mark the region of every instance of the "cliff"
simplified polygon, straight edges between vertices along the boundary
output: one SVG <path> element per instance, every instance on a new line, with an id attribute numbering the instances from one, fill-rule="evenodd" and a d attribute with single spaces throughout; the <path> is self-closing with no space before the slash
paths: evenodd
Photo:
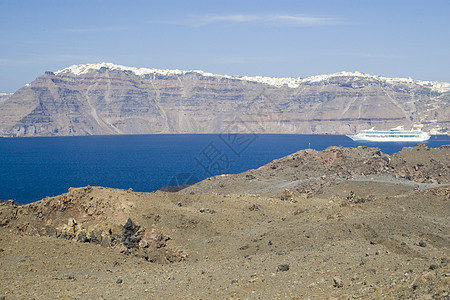
<path id="1" fill-rule="evenodd" d="M 408 127 L 421 122 L 425 129 L 448 127 L 450 111 L 450 84 L 444 83 L 417 81 L 410 79 L 386 78 L 355 72 L 346 72 L 304 78 L 279 78 L 217 75 L 200 71 L 162 70 L 125 67 L 106 63 L 74 66 L 55 72 L 47 72 L 22 88 L 11 96 L 0 99 L 0 136 L 39 136 L 129 134 L 248 132 L 259 133 L 314 133 L 347 134 L 374 126 L 381 129 L 402 125 Z"/>

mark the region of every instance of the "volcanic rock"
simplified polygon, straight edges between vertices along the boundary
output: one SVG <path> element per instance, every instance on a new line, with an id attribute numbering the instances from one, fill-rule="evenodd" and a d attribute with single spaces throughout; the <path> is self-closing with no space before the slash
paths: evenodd
<path id="1" fill-rule="evenodd" d="M 399 125 L 410 126 L 416 123 L 423 123 L 425 130 L 438 127 L 444 131 L 450 114 L 450 84 L 381 77 L 355 72 L 345 72 L 303 78 L 278 78 L 219 75 L 198 71 L 163 70 L 125 67 L 106 63 L 73 66 L 56 72 L 47 72 L 13 94 L 0 97 L 0 136 L 41 136 L 174 133 L 301 133 L 305 134 L 314 133 L 343 134 L 352 133 L 375 126 L 381 129 L 388 129 Z"/>

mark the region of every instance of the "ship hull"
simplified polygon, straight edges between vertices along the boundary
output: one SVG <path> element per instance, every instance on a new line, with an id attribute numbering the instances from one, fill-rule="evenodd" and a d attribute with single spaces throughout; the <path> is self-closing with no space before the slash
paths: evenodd
<path id="1" fill-rule="evenodd" d="M 429 140 L 430 136 L 416 137 L 411 138 L 409 137 L 371 137 L 365 136 L 351 135 L 347 135 L 347 138 L 348 137 L 355 141 L 362 141 L 383 142 L 423 142 Z"/>

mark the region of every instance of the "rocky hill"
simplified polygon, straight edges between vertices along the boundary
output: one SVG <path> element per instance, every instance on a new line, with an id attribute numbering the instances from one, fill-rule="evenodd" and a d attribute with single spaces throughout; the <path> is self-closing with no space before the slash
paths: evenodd
<path id="1" fill-rule="evenodd" d="M 39 136 L 120 134 L 249 132 L 260 133 L 318 133 L 341 134 L 351 133 L 374 126 L 380 129 L 385 129 L 399 125 L 411 126 L 417 123 L 425 124 L 425 129 L 448 127 L 450 111 L 450 84 L 397 78 L 387 78 L 355 72 L 344 72 L 328 75 L 322 75 L 306 78 L 279 78 L 217 75 L 200 71 L 163 70 L 126 67 L 105 63 L 85 65 L 77 65 L 55 72 L 47 72 L 9 97 L 0 99 L 0 136 Z"/>
<path id="2" fill-rule="evenodd" d="M 145 193 L 99 187 L 72 188 L 65 194 L 25 205 L 18 205 L 11 201 L 0 202 L 0 298 L 13 299 L 212 299 L 448 299 L 450 282 L 450 227 L 449 146 L 430 150 L 423 145 L 402 150 L 394 155 L 383 154 L 379 149 L 362 147 L 353 149 L 332 147 L 320 152 L 305 150 L 240 175 L 224 176 L 207 180 L 178 193 L 153 192 Z M 312 190 L 298 190 L 293 186 L 272 185 L 276 181 L 299 183 L 305 177 L 317 183 L 302 187 Z"/>
<path id="3" fill-rule="evenodd" d="M 229 174 L 212 177 L 183 189 L 180 193 L 203 193 L 212 192 L 220 194 L 258 194 L 270 196 L 284 193 L 288 195 L 302 195 L 307 197 L 321 193 L 328 187 L 348 181 L 360 182 L 373 181 L 384 183 L 407 185 L 417 189 L 424 189 L 437 184 L 450 184 L 450 147 L 428 148 L 423 144 L 419 144 L 414 147 L 406 147 L 397 153 L 390 155 L 384 154 L 377 148 L 371 148 L 363 146 L 356 148 L 349 148 L 332 146 L 322 151 L 318 151 L 311 149 L 302 150 L 272 162 L 257 169 L 248 171 L 238 174 Z"/>

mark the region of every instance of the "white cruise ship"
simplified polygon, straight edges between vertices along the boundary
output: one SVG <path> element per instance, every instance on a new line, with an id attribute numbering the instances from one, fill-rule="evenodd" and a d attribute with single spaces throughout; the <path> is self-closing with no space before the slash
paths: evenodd
<path id="1" fill-rule="evenodd" d="M 346 135 L 350 138 L 355 141 L 365 141 L 388 142 L 419 142 L 428 140 L 430 138 L 430 134 L 419 129 L 404 130 L 403 126 L 399 126 L 386 131 L 378 131 L 374 129 L 374 127 L 368 130 L 364 130 L 355 135 Z"/>

